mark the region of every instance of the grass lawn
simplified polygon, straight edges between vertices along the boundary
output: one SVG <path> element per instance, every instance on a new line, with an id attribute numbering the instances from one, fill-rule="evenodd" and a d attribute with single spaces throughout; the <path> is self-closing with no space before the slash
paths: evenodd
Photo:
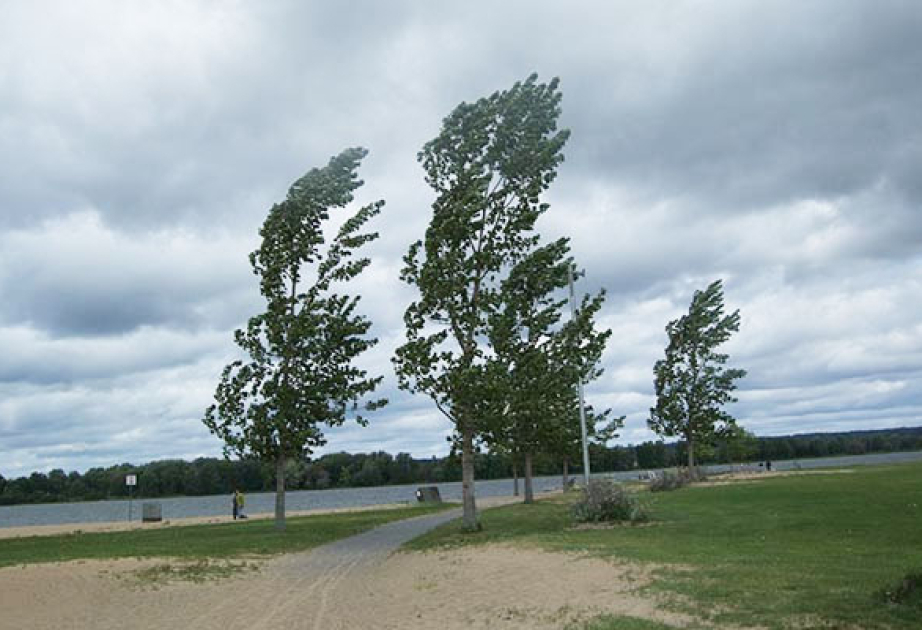
<path id="1" fill-rule="evenodd" d="M 192 560 L 229 558 L 254 555 L 266 555 L 306 550 L 338 539 L 357 534 L 388 522 L 431 513 L 456 506 L 445 504 L 439 505 L 286 518 L 287 528 L 284 532 L 275 531 L 272 519 L 204 525 L 181 526 L 119 532 L 86 533 L 6 539 L 0 540 L 0 566 L 85 559 L 172 557 Z"/>
<path id="2" fill-rule="evenodd" d="M 642 493 L 653 519 L 653 526 L 590 530 L 570 530 L 569 505 L 576 496 L 544 500 L 532 506 L 518 505 L 482 512 L 483 532 L 463 533 L 455 521 L 407 544 L 408 549 L 420 549 L 501 542 L 669 565 L 658 573 L 653 589 L 679 595 L 674 606 L 714 623 L 758 625 L 770 628 L 922 628 L 922 601 L 917 590 L 905 604 L 885 603 L 877 594 L 898 585 L 907 574 L 922 571 L 922 463 L 858 468 L 850 472 L 781 477 L 709 487 L 692 487 L 661 494 Z M 589 627 L 595 630 L 650 627 L 624 619 L 599 619 Z"/>

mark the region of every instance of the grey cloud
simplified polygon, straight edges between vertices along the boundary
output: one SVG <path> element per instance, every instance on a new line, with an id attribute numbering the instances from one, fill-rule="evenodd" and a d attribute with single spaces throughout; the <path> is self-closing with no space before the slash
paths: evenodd
<path id="1" fill-rule="evenodd" d="M 143 326 L 175 325 L 190 328 L 212 325 L 223 316 L 216 306 L 254 302 L 255 286 L 245 284 L 251 277 L 246 260 L 247 241 L 219 234 L 212 237 L 175 231 L 136 235 L 120 233 L 104 225 L 96 213 L 80 213 L 28 230 L 12 231 L 0 236 L 0 288 L 5 298 L 0 308 L 0 319 L 12 323 L 28 323 L 53 335 L 97 335 L 125 333 Z"/>
<path id="2" fill-rule="evenodd" d="M 139 374 L 200 361 L 203 357 L 226 356 L 229 349 L 226 333 L 193 334 L 167 329 L 144 328 L 124 336 L 86 339 L 77 337 L 54 338 L 27 328 L 0 328 L 0 347 L 4 348 L 0 361 L 0 383 L 25 383 L 51 385 L 110 379 L 125 374 Z"/>
<path id="3" fill-rule="evenodd" d="M 702 20 L 699 7 L 677 11 L 676 19 L 688 18 L 699 40 L 691 51 L 661 41 L 666 52 L 641 65 L 648 93 L 640 97 L 618 93 L 617 85 L 593 85 L 599 96 L 609 88 L 608 107 L 599 107 L 592 95 L 576 92 L 570 100 L 575 139 L 583 148 L 574 158 L 579 170 L 608 175 L 654 194 L 663 187 L 694 199 L 704 211 L 753 208 L 807 198 L 848 196 L 873 185 L 882 178 L 893 178 L 895 186 L 920 143 L 916 112 L 922 107 L 922 91 L 912 78 L 922 66 L 922 55 L 915 36 L 922 24 L 922 11 L 910 4 L 852 5 L 842 12 L 843 3 L 777 4 L 715 8 Z M 669 22 L 658 38 L 668 37 Z"/>

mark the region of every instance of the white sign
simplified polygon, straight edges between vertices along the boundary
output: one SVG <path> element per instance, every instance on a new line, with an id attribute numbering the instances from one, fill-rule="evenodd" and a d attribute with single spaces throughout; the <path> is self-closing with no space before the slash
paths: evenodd
<path id="1" fill-rule="evenodd" d="M 126 485 L 129 486 L 136 486 L 137 484 L 137 476 L 133 474 L 131 475 L 126 475 Z"/>

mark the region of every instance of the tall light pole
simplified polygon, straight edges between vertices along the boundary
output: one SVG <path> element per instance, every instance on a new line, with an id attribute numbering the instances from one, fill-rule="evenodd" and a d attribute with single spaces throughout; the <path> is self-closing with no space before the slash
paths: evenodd
<path id="1" fill-rule="evenodd" d="M 590 469 L 586 422 L 582 380 L 581 375 L 578 378 L 578 393 L 580 422 L 582 445 L 584 487 L 588 487 L 590 475 Z M 571 321 L 576 320 L 576 311 L 573 280 L 573 265 L 568 266 L 569 282 L 569 297 L 571 312 Z"/>

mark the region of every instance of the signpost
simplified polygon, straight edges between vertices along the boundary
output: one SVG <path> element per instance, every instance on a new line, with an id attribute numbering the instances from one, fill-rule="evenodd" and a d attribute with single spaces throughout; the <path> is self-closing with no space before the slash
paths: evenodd
<path id="1" fill-rule="evenodd" d="M 126 475 L 126 486 L 128 487 L 129 501 L 128 521 L 130 522 L 132 519 L 132 488 L 137 485 L 137 476 L 134 474 Z"/>

